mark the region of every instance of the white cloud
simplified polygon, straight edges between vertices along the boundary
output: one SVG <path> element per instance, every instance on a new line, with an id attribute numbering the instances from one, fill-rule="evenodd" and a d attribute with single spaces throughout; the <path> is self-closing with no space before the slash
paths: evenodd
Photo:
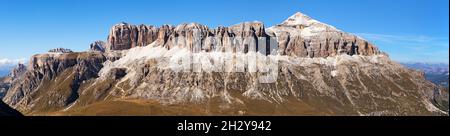
<path id="1" fill-rule="evenodd" d="M 26 59 L 25 58 L 19 59 L 10 59 L 2 58 L 4 59 L 0 59 L 0 67 L 4 66 L 17 65 L 18 63 L 22 63 L 22 64 L 26 62 Z"/>

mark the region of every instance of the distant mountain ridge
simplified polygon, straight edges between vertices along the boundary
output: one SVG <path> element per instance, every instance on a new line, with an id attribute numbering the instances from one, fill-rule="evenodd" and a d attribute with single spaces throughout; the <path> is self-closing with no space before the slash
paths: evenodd
<path id="1" fill-rule="evenodd" d="M 441 63 L 428 63 L 414 62 L 416 63 L 411 62 L 409 63 L 402 63 L 402 64 L 411 68 L 413 68 L 421 70 L 425 72 L 426 73 L 443 74 L 444 74 L 449 72 L 449 64 Z"/>
<path id="2" fill-rule="evenodd" d="M 448 88 L 449 86 L 449 64 L 441 63 L 401 63 L 404 65 L 410 68 L 422 71 L 424 72 L 427 80 L 429 80 L 438 85 L 440 85 Z"/>

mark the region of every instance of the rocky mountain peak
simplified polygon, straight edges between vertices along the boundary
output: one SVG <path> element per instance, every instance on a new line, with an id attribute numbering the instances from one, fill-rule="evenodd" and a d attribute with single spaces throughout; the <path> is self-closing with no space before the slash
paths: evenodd
<path id="1" fill-rule="evenodd" d="M 11 72 L 9 76 L 13 79 L 20 77 L 27 69 L 27 67 L 23 64 L 19 63 Z"/>
<path id="2" fill-rule="evenodd" d="M 371 55 L 380 54 L 378 48 L 369 42 L 357 36 L 339 30 L 332 26 L 316 20 L 304 14 L 297 12 L 282 23 L 271 27 L 266 30 L 272 37 L 277 37 L 279 45 L 279 48 L 278 52 L 283 55 L 302 57 L 326 57 L 340 55 L 340 54 L 369 56 Z"/>
<path id="3" fill-rule="evenodd" d="M 312 37 L 320 35 L 323 35 L 327 33 L 331 33 L 336 32 L 336 33 L 343 32 L 330 25 L 323 23 L 308 16 L 302 13 L 298 12 L 297 13 L 293 15 L 283 22 L 282 23 L 270 28 L 269 29 L 276 31 L 281 29 L 283 31 L 288 31 L 292 34 L 297 35 L 299 35 L 303 37 Z"/>
<path id="4" fill-rule="evenodd" d="M 54 48 L 56 49 L 52 49 L 47 52 L 54 53 L 72 53 L 73 51 L 69 49 L 63 48 Z"/>
<path id="5" fill-rule="evenodd" d="M 310 17 L 300 12 L 298 12 L 296 13 L 288 18 L 288 19 L 283 22 L 282 21 L 282 25 L 292 26 L 299 25 L 309 26 L 314 23 L 317 23 L 318 21 L 313 19 Z"/>
<path id="6" fill-rule="evenodd" d="M 121 23 L 118 24 L 120 25 L 127 25 L 129 24 L 125 22 L 121 22 Z"/>
<path id="7" fill-rule="evenodd" d="M 229 27 L 234 30 L 238 30 L 242 33 L 248 33 L 245 35 L 239 35 L 238 33 L 238 36 L 242 36 L 242 37 L 246 36 L 250 36 L 250 33 L 256 33 L 254 34 L 258 37 L 265 37 L 266 33 L 265 31 L 265 27 L 263 23 L 261 22 L 256 21 L 252 22 L 245 22 L 235 25 Z"/>
<path id="8" fill-rule="evenodd" d="M 25 65 L 20 63 L 17 66 L 11 70 L 9 75 L 4 77 L 0 77 L 0 102 L 1 100 L 9 89 L 12 83 L 16 80 L 21 80 L 21 78 L 26 71 L 27 69 Z"/>
<path id="9" fill-rule="evenodd" d="M 90 48 L 89 51 L 98 52 L 105 52 L 106 47 L 106 43 L 103 41 L 99 41 L 101 40 L 97 41 L 96 41 L 90 44 Z"/>

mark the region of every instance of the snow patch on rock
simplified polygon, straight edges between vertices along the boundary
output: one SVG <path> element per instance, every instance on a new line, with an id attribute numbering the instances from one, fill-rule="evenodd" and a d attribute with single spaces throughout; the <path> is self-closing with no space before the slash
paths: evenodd
<path id="1" fill-rule="evenodd" d="M 333 70 L 332 72 L 331 70 L 331 76 L 336 77 L 338 73 L 338 71 L 337 70 Z"/>

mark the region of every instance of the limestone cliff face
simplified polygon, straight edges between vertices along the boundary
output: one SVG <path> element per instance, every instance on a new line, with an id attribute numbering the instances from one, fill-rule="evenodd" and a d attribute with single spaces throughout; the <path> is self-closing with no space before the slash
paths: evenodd
<path id="1" fill-rule="evenodd" d="M 157 36 L 158 38 L 159 29 L 156 28 L 152 26 L 141 25 L 139 26 L 132 25 L 125 23 L 121 23 L 111 28 L 110 33 L 108 37 L 108 41 L 109 47 L 106 48 L 109 50 L 123 50 L 132 48 L 138 46 L 145 46 L 151 43 L 156 40 Z"/>
<path id="2" fill-rule="evenodd" d="M 108 45 L 103 41 L 96 41 L 90 44 L 90 48 L 89 51 L 94 52 L 104 52 L 106 51 L 106 47 Z"/>
<path id="3" fill-rule="evenodd" d="M 187 24 L 182 24 L 175 27 L 167 25 L 164 25 L 158 28 L 151 26 L 141 25 L 137 26 L 124 23 L 116 25 L 111 29 L 108 39 L 109 49 L 112 50 L 126 50 L 138 46 L 146 46 L 152 43 L 154 44 L 151 46 L 163 46 L 169 49 L 173 48 L 174 46 L 185 47 L 191 50 L 200 51 L 204 50 L 208 51 L 217 50 L 233 50 L 233 48 L 243 48 L 248 49 L 251 44 L 256 50 L 258 43 L 258 37 L 268 37 L 265 32 L 265 28 L 263 24 L 259 22 L 247 22 L 229 27 L 220 27 L 216 29 L 211 29 L 204 25 L 195 23 Z M 246 47 L 234 47 L 238 44 Z M 199 47 L 193 47 L 198 44 Z"/>
<path id="4" fill-rule="evenodd" d="M 301 13 L 296 13 L 281 24 L 271 27 L 268 29 L 271 33 L 270 35 L 277 37 L 280 44 L 279 49 L 279 53 L 283 55 L 288 55 L 300 57 L 322 57 L 335 56 L 340 54 L 369 56 L 372 55 L 380 54 L 380 52 L 374 45 L 363 39 L 354 35 L 346 33 L 333 27 L 313 19 Z"/>
<path id="5" fill-rule="evenodd" d="M 96 41 L 90 45 L 90 50 L 86 52 L 74 52 L 64 49 L 52 50 L 48 53 L 33 56 L 24 72 L 16 72 L 14 80 L 4 99 L 6 103 L 28 115 L 55 113 L 70 115 L 75 112 L 85 116 L 84 111 L 104 111 L 114 111 L 118 108 L 125 108 L 128 114 L 135 110 L 140 112 L 148 110 L 126 109 L 130 107 L 139 107 L 154 102 L 163 105 L 163 109 L 177 107 L 173 115 L 186 115 L 184 107 L 191 108 L 203 115 L 357 115 L 448 115 L 448 107 L 439 103 L 448 103 L 448 91 L 442 90 L 424 79 L 422 73 L 407 69 L 393 61 L 369 42 L 359 37 L 342 31 L 313 19 L 301 13 L 297 13 L 278 25 L 267 28 L 260 22 L 247 22 L 227 27 L 211 28 L 197 23 L 183 24 L 177 26 L 165 25 L 159 27 L 122 23 L 112 27 L 106 42 Z M 136 105 L 101 105 L 124 100 L 128 104 L 130 99 L 139 101 Z M 145 114 L 157 115 L 165 115 L 166 110 L 159 114 L 152 110 Z M 192 61 L 183 60 L 197 58 Z M 181 62 L 189 62 L 186 66 Z"/>
<path id="6" fill-rule="evenodd" d="M 63 48 L 54 48 L 56 49 L 52 49 L 47 52 L 54 53 L 72 53 L 73 51 L 69 49 Z"/>
<path id="7" fill-rule="evenodd" d="M 77 93 L 79 85 L 82 82 L 91 78 L 96 78 L 98 72 L 102 67 L 102 63 L 107 59 L 100 53 L 93 53 L 89 52 L 77 53 L 55 53 L 51 53 L 34 55 L 30 60 L 27 69 L 20 78 L 22 80 L 17 80 L 13 82 L 11 87 L 3 100 L 7 103 L 23 111 L 36 106 L 42 106 L 39 108 L 44 108 L 53 107 L 51 108 L 61 107 L 71 103 L 78 97 Z"/>
<path id="8" fill-rule="evenodd" d="M 9 75 L 0 78 L 0 99 L 2 99 L 5 95 L 9 89 L 12 85 L 12 83 L 16 81 L 21 80 L 21 78 L 25 72 L 26 70 L 26 66 L 23 64 L 19 64 L 14 68 L 12 69 Z"/>
<path id="9" fill-rule="evenodd" d="M 237 50 L 234 48 L 243 48 L 242 51 L 245 52 L 249 49 L 261 50 L 262 45 L 270 52 L 268 45 L 271 39 L 278 43 L 278 48 L 277 52 L 281 55 L 285 55 L 301 57 L 322 57 L 335 56 L 341 54 L 370 56 L 380 54 L 379 50 L 369 42 L 354 35 L 343 32 L 331 26 L 322 23 L 300 13 L 297 13 L 281 24 L 266 29 L 261 22 L 247 22 L 228 27 L 219 27 L 215 29 L 211 29 L 206 26 L 194 23 L 190 24 L 182 24 L 175 27 L 164 25 L 159 28 L 152 26 L 141 25 L 137 26 L 124 23 L 116 25 L 111 30 L 107 41 L 110 45 L 109 49 L 114 50 L 126 50 L 138 46 L 146 46 L 157 41 L 153 46 L 163 46 L 169 49 L 176 45 L 185 46 L 192 50 L 195 43 L 199 43 L 201 47 L 197 50 L 204 50 L 208 51 L 215 50 Z M 181 37 L 187 39 L 187 43 L 180 43 L 175 40 Z M 214 37 L 214 39 L 209 39 L 206 37 Z M 263 40 L 258 40 L 258 38 L 266 38 Z M 233 45 L 240 45 L 243 47 L 235 46 Z M 217 45 L 213 48 L 211 45 Z"/>

